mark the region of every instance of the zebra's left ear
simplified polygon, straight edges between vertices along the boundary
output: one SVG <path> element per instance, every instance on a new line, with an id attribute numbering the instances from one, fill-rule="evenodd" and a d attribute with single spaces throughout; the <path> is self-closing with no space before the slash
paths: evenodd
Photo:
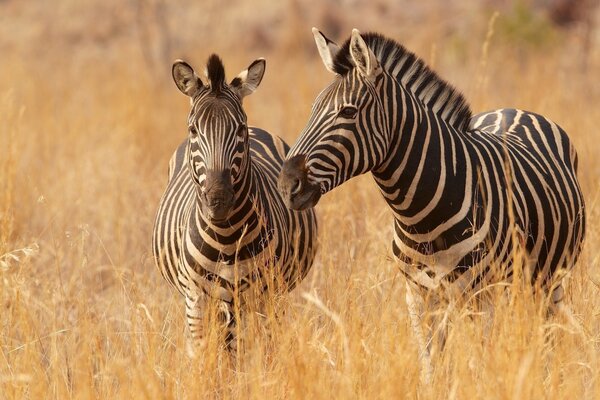
<path id="1" fill-rule="evenodd" d="M 252 63 L 247 69 L 243 71 L 235 78 L 231 82 L 230 86 L 237 91 L 241 99 L 255 91 L 261 82 L 266 68 L 266 62 L 264 58 L 259 58 Z"/>
<path id="2" fill-rule="evenodd" d="M 349 48 L 352 59 L 361 74 L 367 78 L 374 79 L 381 71 L 379 62 L 371 49 L 370 50 L 357 29 L 353 29 Z"/>

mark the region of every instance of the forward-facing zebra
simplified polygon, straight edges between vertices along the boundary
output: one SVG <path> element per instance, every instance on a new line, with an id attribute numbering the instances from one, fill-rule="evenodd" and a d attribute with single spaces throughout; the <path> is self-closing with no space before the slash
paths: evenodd
<path id="1" fill-rule="evenodd" d="M 203 343 L 203 323 L 207 301 L 211 296 L 217 303 L 217 317 L 224 331 L 225 342 L 229 348 L 236 348 L 236 332 L 235 305 L 244 306 L 251 288 L 261 293 L 271 285 L 276 291 L 291 290 L 307 273 L 315 256 L 316 219 L 313 210 L 293 211 L 286 207 L 276 188 L 276 179 L 289 147 L 281 140 L 260 129 L 247 127 L 247 118 L 242 106 L 242 99 L 253 92 L 261 82 L 265 68 L 265 61 L 259 58 L 227 85 L 223 64 L 218 56 L 211 55 L 207 64 L 207 84 L 203 83 L 187 63 L 176 60 L 171 71 L 177 88 L 191 98 L 191 110 L 187 121 L 188 137 L 178 148 L 170 160 L 168 185 L 160 203 L 153 232 L 153 250 L 155 261 L 164 278 L 185 296 L 186 316 L 192 342 L 196 348 Z"/>
<path id="2" fill-rule="evenodd" d="M 537 114 L 515 109 L 502 109 L 473 116 L 463 96 L 440 78 L 418 58 L 395 41 L 373 33 L 362 35 L 357 31 L 340 47 L 313 28 L 316 44 L 325 66 L 336 78 L 316 99 L 307 125 L 287 156 L 278 184 L 289 207 L 300 210 L 314 206 L 322 195 L 353 177 L 370 170 L 394 216 L 393 252 L 407 281 L 407 301 L 413 325 L 423 354 L 428 357 L 419 328 L 423 294 L 441 293 L 453 295 L 474 294 L 499 271 L 509 280 L 513 273 L 513 255 L 521 248 L 526 255 L 531 282 L 551 293 L 552 306 L 561 308 L 563 290 L 558 272 L 574 266 L 581 249 L 585 226 L 584 201 L 576 178 L 577 160 L 576 152 L 565 132 L 556 124 Z"/>

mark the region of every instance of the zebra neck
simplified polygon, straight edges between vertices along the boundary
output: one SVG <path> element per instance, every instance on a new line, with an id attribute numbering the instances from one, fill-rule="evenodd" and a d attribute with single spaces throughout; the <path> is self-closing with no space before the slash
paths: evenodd
<path id="1" fill-rule="evenodd" d="M 398 222 L 408 229 L 423 232 L 428 232 L 439 225 L 444 215 L 443 210 L 444 206 L 460 204 L 464 203 L 466 182 L 473 179 L 471 165 L 460 134 L 439 116 L 405 90 L 399 90 L 394 121 L 397 121 L 390 131 L 388 154 L 384 158 L 384 162 L 373 173 L 375 180 Z"/>

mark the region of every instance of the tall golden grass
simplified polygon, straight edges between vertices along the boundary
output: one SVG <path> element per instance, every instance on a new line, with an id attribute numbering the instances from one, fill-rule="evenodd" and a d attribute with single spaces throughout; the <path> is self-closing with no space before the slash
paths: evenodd
<path id="1" fill-rule="evenodd" d="M 429 61 L 471 99 L 474 112 L 509 105 L 535 111 L 552 118 L 569 133 L 580 154 L 579 176 L 587 202 L 588 230 L 584 251 L 571 276 L 567 300 L 586 329 L 582 333 L 557 318 L 546 318 L 545 311 L 522 285 L 494 292 L 495 313 L 489 320 L 467 305 L 447 309 L 451 327 L 445 350 L 434 356 L 434 382 L 428 387 L 419 386 L 419 363 L 404 301 L 404 280 L 390 259 L 391 218 L 370 177 L 361 177 L 325 196 L 317 208 L 320 224 L 320 250 L 311 274 L 292 294 L 272 300 L 285 312 L 278 320 L 268 320 L 268 332 L 251 316 L 240 357 L 233 359 L 212 346 L 193 360 L 186 355 L 183 301 L 160 276 L 151 259 L 150 242 L 154 214 L 165 183 L 168 158 L 184 137 L 188 103 L 170 81 L 170 59 L 149 58 L 160 35 L 140 34 L 144 20 L 131 32 L 126 21 L 135 21 L 135 12 L 111 3 L 97 13 L 93 7 L 66 0 L 58 7 L 10 2 L 0 5 L 5 20 L 0 68 L 0 364 L 0 398 L 290 398 L 420 398 L 551 399 L 598 398 L 600 372 L 598 271 L 600 154 L 598 122 L 600 118 L 599 55 L 597 46 L 584 47 L 579 30 L 553 30 L 547 42 L 530 44 L 517 33 L 503 31 L 502 19 L 510 18 L 510 10 L 501 11 L 497 21 L 488 24 L 494 10 L 463 10 L 449 18 L 442 3 L 410 19 L 392 2 L 379 14 L 362 10 L 298 12 L 299 3 L 236 3 L 237 13 L 215 2 L 168 14 L 172 37 L 168 57 L 186 57 L 199 71 L 211 51 L 222 54 L 230 78 L 260 55 L 268 58 L 267 74 L 260 89 L 245 102 L 250 124 L 265 128 L 292 143 L 304 125 L 314 98 L 330 79 L 313 47 L 310 27 L 322 22 L 346 35 L 354 25 L 363 31 L 375 29 L 398 39 Z M 252 29 L 230 19 L 251 12 L 260 20 Z M 178 23 L 178 18 L 204 22 L 196 31 Z M 447 28 L 449 19 L 467 22 L 469 27 Z M 39 20 L 40 10 L 50 13 L 46 20 Z"/>

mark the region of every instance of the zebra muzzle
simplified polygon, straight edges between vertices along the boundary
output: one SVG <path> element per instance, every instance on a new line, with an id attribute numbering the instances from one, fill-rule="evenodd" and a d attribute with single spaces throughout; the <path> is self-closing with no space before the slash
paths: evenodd
<path id="1" fill-rule="evenodd" d="M 222 221 L 227 219 L 233 207 L 234 199 L 234 191 L 231 182 L 230 173 L 227 171 L 216 173 L 207 172 L 206 187 L 201 196 L 202 210 L 204 215 L 214 222 Z"/>
<path id="2" fill-rule="evenodd" d="M 278 189 L 287 207 L 294 210 L 304 210 L 315 206 L 319 201 L 321 194 L 321 189 L 319 185 L 315 183 L 311 183 L 308 179 L 308 169 L 306 165 L 306 157 L 303 155 L 296 155 L 285 161 L 278 179 Z"/>
<path id="3" fill-rule="evenodd" d="M 205 201 L 203 201 L 203 212 L 210 220 L 214 222 L 226 220 L 229 215 L 233 205 L 233 196 L 226 195 L 220 194 L 215 195 L 207 195 Z"/>

